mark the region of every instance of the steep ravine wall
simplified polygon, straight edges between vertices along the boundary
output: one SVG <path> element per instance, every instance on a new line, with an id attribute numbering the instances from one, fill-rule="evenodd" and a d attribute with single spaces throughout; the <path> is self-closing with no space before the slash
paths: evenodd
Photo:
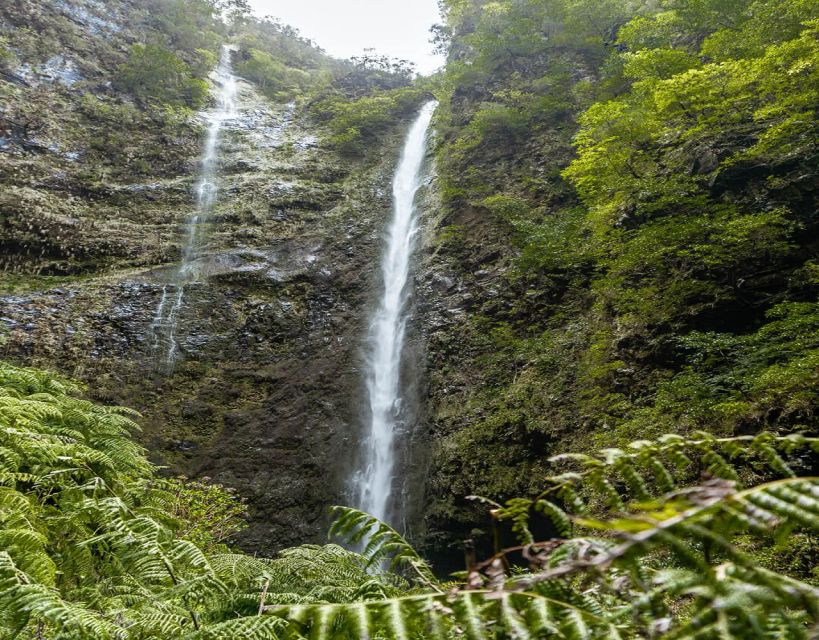
<path id="1" fill-rule="evenodd" d="M 498 386 L 511 383 L 521 374 L 517 364 L 493 360 L 498 348 L 488 337 L 495 324 L 515 319 L 536 327 L 546 317 L 551 291 L 536 291 L 514 275 L 520 251 L 512 239 L 508 226 L 496 217 L 467 203 L 446 201 L 446 176 L 440 164 L 443 141 L 441 132 L 432 150 L 440 162 L 424 202 L 425 215 L 424 238 L 416 261 L 413 343 L 422 351 L 416 375 L 423 400 L 413 439 L 415 460 L 413 512 L 419 515 L 414 521 L 414 538 L 442 576 L 463 569 L 463 541 L 472 539 L 483 557 L 491 556 L 496 533 L 511 546 L 516 542 L 508 524 L 493 523 L 484 504 L 469 497 L 478 494 L 497 501 L 512 497 L 507 487 L 521 487 L 521 495 L 545 475 L 550 441 L 524 428 L 514 414 L 515 400 L 498 394 Z M 538 140 L 516 150 L 521 155 L 539 159 Z M 544 167 L 560 166 L 565 161 L 565 151 L 542 160 Z M 443 106 L 437 115 L 439 132 L 452 131 Z M 510 408 L 509 421 L 497 407 Z M 538 402 L 536 396 L 525 401 Z"/>
<path id="2" fill-rule="evenodd" d="M 329 503 L 353 503 L 349 479 L 359 460 L 359 431 L 366 421 L 363 349 L 370 314 L 377 303 L 384 232 L 391 209 L 391 182 L 408 122 L 398 122 L 359 158 L 341 157 L 326 141 L 329 135 L 294 105 L 275 104 L 244 80 L 240 84 L 240 118 L 228 124 L 219 152 L 220 199 L 201 238 L 200 281 L 187 284 L 176 336 L 181 356 L 171 376 L 158 370 L 164 349 L 152 327 L 166 285 L 172 293 L 194 200 L 206 120 L 141 104 L 112 82 L 133 44 L 177 36 L 178 26 L 158 22 L 145 5 L 127 0 L 62 0 L 58 3 L 22 0 L 15 11 L 0 7 L 0 54 L 5 43 L 16 45 L 0 77 L 0 358 L 55 370 L 86 382 L 91 399 L 138 408 L 143 415 L 141 440 L 167 472 L 207 478 L 235 488 L 249 503 L 252 524 L 239 541 L 249 550 L 268 552 L 286 545 L 323 540 Z M 457 331 L 460 310 L 450 308 L 448 279 L 429 279 L 427 252 L 435 248 L 440 210 L 431 143 L 425 188 L 421 191 L 422 239 L 414 263 L 415 283 L 404 370 L 406 425 L 416 425 L 412 433 L 399 434 L 398 475 L 403 479 L 400 525 L 414 541 L 422 539 L 431 432 L 427 428 L 427 342 L 431 334 L 426 309 L 438 309 L 448 330 Z"/>
<path id="3" fill-rule="evenodd" d="M 220 158 L 221 195 L 208 230 L 203 268 L 207 280 L 188 286 L 177 334 L 182 356 L 171 376 L 158 374 L 150 327 L 165 284 L 176 265 L 170 262 L 106 272 L 44 288 L 38 279 L 15 294 L 0 296 L 0 317 L 6 330 L 3 357 L 31 365 L 52 367 L 88 382 L 92 399 L 135 407 L 144 415 L 142 439 L 156 461 L 174 472 L 211 479 L 235 488 L 248 500 L 252 525 L 239 539 L 246 548 L 266 552 L 288 545 L 323 539 L 327 504 L 343 499 L 344 480 L 357 449 L 361 384 L 360 349 L 379 256 L 381 235 L 390 206 L 389 187 L 404 127 L 401 123 L 366 160 L 354 163 L 339 157 L 322 143 L 323 135 L 287 106 L 270 104 L 245 82 L 241 83 L 240 119 L 226 131 Z M 176 253 L 189 210 L 196 163 L 192 156 L 184 174 L 146 184 L 111 184 L 126 215 L 143 218 L 132 230 L 146 247 L 156 245 L 158 236 L 176 238 L 165 255 Z"/>

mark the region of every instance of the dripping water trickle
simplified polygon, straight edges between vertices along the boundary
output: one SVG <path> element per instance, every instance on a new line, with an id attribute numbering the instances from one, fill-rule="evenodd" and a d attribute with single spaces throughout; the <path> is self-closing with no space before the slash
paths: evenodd
<path id="1" fill-rule="evenodd" d="M 418 228 L 417 212 L 415 198 L 423 180 L 422 171 L 426 151 L 427 135 L 437 102 L 430 102 L 423 107 L 407 136 L 393 182 L 393 213 L 387 232 L 387 243 L 381 267 L 383 285 L 382 298 L 371 320 L 368 340 L 367 387 L 370 413 L 369 429 L 365 431 L 362 452 L 363 461 L 353 480 L 358 507 L 386 522 L 394 512 L 391 498 L 395 463 L 395 442 L 401 411 L 401 361 L 407 322 L 407 307 L 410 261 Z"/>
<path id="2" fill-rule="evenodd" d="M 201 272 L 196 257 L 202 241 L 203 228 L 207 223 L 218 196 L 217 174 L 219 145 L 222 131 L 226 122 L 236 117 L 236 103 L 238 91 L 237 79 L 232 72 L 231 57 L 233 48 L 224 45 L 219 64 L 213 75 L 216 88 L 216 109 L 202 114 L 208 126 L 200 167 L 199 179 L 195 189 L 195 212 L 188 220 L 180 265 L 177 270 L 172 283 L 163 287 L 162 296 L 151 326 L 154 334 L 154 350 L 159 356 L 158 367 L 168 374 L 173 370 L 178 351 L 177 324 L 184 301 L 185 286 L 198 280 Z"/>

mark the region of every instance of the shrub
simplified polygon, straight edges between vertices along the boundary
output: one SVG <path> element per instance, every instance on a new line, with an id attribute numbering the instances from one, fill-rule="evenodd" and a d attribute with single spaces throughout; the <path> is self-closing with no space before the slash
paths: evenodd
<path id="1" fill-rule="evenodd" d="M 138 44 L 131 47 L 127 61 L 118 67 L 117 85 L 130 93 L 140 102 L 144 104 L 160 103 L 175 106 L 185 106 L 196 109 L 202 106 L 208 94 L 208 86 L 204 80 L 194 77 L 191 67 L 171 51 L 160 46 Z"/>

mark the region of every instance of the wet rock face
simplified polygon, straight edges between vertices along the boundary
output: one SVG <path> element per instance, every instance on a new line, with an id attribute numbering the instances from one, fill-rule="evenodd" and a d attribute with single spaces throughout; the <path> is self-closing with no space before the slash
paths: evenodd
<path id="1" fill-rule="evenodd" d="M 477 494 L 503 500 L 508 496 L 484 488 L 500 476 L 508 485 L 529 477 L 542 477 L 546 472 L 522 471 L 521 462 L 540 451 L 531 443 L 518 444 L 512 431 L 496 439 L 487 429 L 478 436 L 479 448 L 470 438 L 474 429 L 486 419 L 487 398 L 496 392 L 496 377 L 508 375 L 487 358 L 493 348 L 486 345 L 482 320 L 511 317 L 526 296 L 526 289 L 509 282 L 516 254 L 507 236 L 490 217 L 466 205 L 458 207 L 442 206 L 434 178 L 426 195 L 423 242 L 418 255 L 415 278 L 414 343 L 422 356 L 418 359 L 421 403 L 411 454 L 415 462 L 407 475 L 414 492 L 414 513 L 418 514 L 414 539 L 424 547 L 425 554 L 442 574 L 463 569 L 462 550 L 464 540 L 471 539 L 485 558 L 493 553 L 492 525 L 484 505 L 467 497 Z"/>
<path id="2" fill-rule="evenodd" d="M 242 82 L 240 116 L 227 126 L 219 157 L 220 197 L 212 215 L 202 227 L 202 239 L 194 260 L 199 278 L 186 284 L 176 335 L 180 356 L 170 375 L 157 369 L 164 346 L 153 325 L 164 288 L 173 290 L 185 221 L 190 214 L 197 163 L 192 159 L 182 174 L 130 184 L 107 183 L 105 201 L 119 203 L 117 214 L 104 222 L 110 246 L 88 241 L 104 258 L 104 268 L 59 279 L 59 286 L 32 273 L 15 275 L 0 298 L 0 327 L 5 338 L 3 357 L 28 364 L 55 368 L 89 382 L 89 394 L 96 400 L 135 407 L 144 414 L 142 440 L 155 461 L 169 467 L 169 472 L 209 478 L 233 487 L 249 501 L 252 524 L 238 541 L 248 549 L 268 553 L 284 546 L 324 539 L 327 505 L 343 500 L 344 480 L 358 451 L 358 401 L 361 390 L 360 350 L 377 270 L 381 233 L 390 209 L 389 186 L 403 131 L 398 125 L 377 156 L 351 164 L 322 145 L 322 132 L 314 129 L 289 105 L 272 105 Z M 76 220 L 87 218 L 92 204 L 79 198 L 73 205 Z"/>

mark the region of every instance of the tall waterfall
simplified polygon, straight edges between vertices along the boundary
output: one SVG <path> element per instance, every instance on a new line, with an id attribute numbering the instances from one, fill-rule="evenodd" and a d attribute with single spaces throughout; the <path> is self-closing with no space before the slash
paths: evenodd
<path id="1" fill-rule="evenodd" d="M 232 73 L 231 55 L 233 48 L 224 44 L 219 63 L 212 76 L 216 87 L 215 97 L 217 103 L 215 109 L 201 114 L 208 125 L 203 153 L 201 158 L 199 179 L 195 189 L 195 212 L 187 221 L 186 238 L 181 261 L 173 282 L 163 288 L 161 299 L 152 323 L 155 350 L 163 352 L 159 363 L 160 368 L 168 372 L 172 371 L 177 356 L 178 346 L 176 336 L 178 317 L 184 301 L 184 286 L 199 279 L 200 271 L 195 258 L 202 240 L 203 226 L 207 223 L 218 195 L 217 172 L 219 143 L 224 124 L 235 117 L 238 88 L 236 77 Z"/>
<path id="2" fill-rule="evenodd" d="M 354 479 L 359 508 L 383 520 L 388 519 L 392 512 L 390 501 L 395 463 L 395 446 L 396 429 L 401 410 L 401 360 L 407 321 L 406 306 L 408 295 L 409 264 L 417 231 L 417 214 L 415 198 L 422 181 L 421 171 L 426 150 L 427 134 L 437 102 L 430 102 L 424 106 L 408 133 L 393 183 L 393 213 L 387 235 L 387 244 L 382 263 L 383 296 L 370 324 L 367 379 L 370 413 L 370 426 L 363 445 L 363 465 Z"/>

